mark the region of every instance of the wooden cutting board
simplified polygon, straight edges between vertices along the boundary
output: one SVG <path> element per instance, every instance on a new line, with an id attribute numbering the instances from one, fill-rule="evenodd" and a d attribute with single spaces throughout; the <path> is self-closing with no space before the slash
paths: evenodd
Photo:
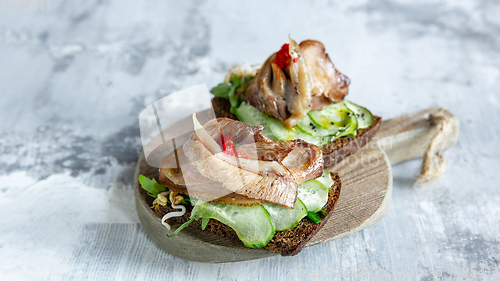
<path id="1" fill-rule="evenodd" d="M 391 166 L 400 162 L 423 156 L 436 132 L 440 129 L 440 125 L 432 124 L 430 116 L 438 112 L 441 108 L 432 108 L 426 110 L 388 120 L 383 122 L 379 131 L 371 142 L 354 154 L 328 170 L 339 174 L 342 182 L 342 187 L 340 197 L 334 208 L 334 212 L 329 220 L 317 234 L 307 243 L 306 247 L 340 238 L 366 228 L 381 220 L 389 210 L 392 194 L 392 173 Z M 277 254 L 265 249 L 252 249 L 246 247 L 240 242 L 217 236 L 212 233 L 191 228 L 184 229 L 177 235 L 171 238 L 167 237 L 168 232 L 160 221 L 160 217 L 150 207 L 153 199 L 142 192 L 138 182 L 138 176 L 142 174 L 148 177 L 155 177 L 158 173 L 158 169 L 152 167 L 147 164 L 142 154 L 138 162 L 134 179 L 136 209 L 142 226 L 151 239 L 163 249 L 173 255 L 188 260 L 201 262 L 214 263 L 234 262 L 269 257 Z M 443 148 L 448 148 L 455 144 L 458 138 L 459 120 L 449 112 L 444 109 L 444 114 L 450 122 L 451 128 Z"/>

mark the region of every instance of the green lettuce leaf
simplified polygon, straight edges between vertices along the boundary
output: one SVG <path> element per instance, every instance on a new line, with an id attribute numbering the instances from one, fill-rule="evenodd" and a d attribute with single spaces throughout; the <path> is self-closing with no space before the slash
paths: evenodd
<path id="1" fill-rule="evenodd" d="M 157 198 L 158 194 L 167 190 L 166 187 L 157 182 L 155 179 L 150 179 L 140 174 L 139 178 L 138 178 L 142 188 L 148 192 L 148 195 L 153 196 L 151 197 Z"/>
<path id="2" fill-rule="evenodd" d="M 232 87 L 229 84 L 225 83 L 221 83 L 215 87 L 214 87 L 209 91 L 217 97 L 229 99 L 229 93 Z"/>
<path id="3" fill-rule="evenodd" d="M 214 96 L 229 99 L 231 105 L 230 112 L 235 114 L 237 108 L 241 105 L 242 101 L 242 97 L 236 95 L 237 89 L 243 86 L 244 84 L 237 76 L 233 75 L 232 80 L 231 78 L 231 83 L 221 83 L 215 87 L 213 87 L 210 91 Z M 253 78 L 251 77 L 244 77 L 245 84 L 247 83 Z"/>

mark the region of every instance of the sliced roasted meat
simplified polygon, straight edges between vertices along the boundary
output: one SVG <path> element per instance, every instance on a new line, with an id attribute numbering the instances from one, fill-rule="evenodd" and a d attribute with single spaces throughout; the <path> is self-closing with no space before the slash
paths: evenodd
<path id="1" fill-rule="evenodd" d="M 347 94 L 350 81 L 348 77 L 336 70 L 326 51 L 324 46 L 320 41 L 306 40 L 298 44 L 293 40 L 289 38 L 289 44 L 285 44 L 280 51 L 270 56 L 266 61 L 254 79 L 239 92 L 244 92 L 242 99 L 266 114 L 281 121 L 290 128 L 297 124 L 310 110 L 320 110 L 332 102 L 340 102 Z M 285 62 L 279 60 L 285 58 Z"/>
<path id="2" fill-rule="evenodd" d="M 241 122 L 225 118 L 220 118 L 209 121 L 202 127 L 195 127 L 196 131 L 183 146 L 164 158 L 160 172 L 160 183 L 164 184 L 173 190 L 183 193 L 188 192 L 190 196 L 210 201 L 236 205 L 250 205 L 259 204 L 264 201 L 271 202 L 292 208 L 295 202 L 297 193 L 297 184 L 319 177 L 323 168 L 323 159 L 321 149 L 316 146 L 300 140 L 274 142 L 260 134 L 262 127 L 258 126 L 253 127 Z M 214 139 L 220 139 L 220 135 L 229 135 L 239 144 L 236 148 L 236 157 L 220 151 L 220 147 L 209 149 L 209 145 L 214 145 Z"/>
<path id="3" fill-rule="evenodd" d="M 300 43 L 300 49 L 308 68 L 308 72 L 312 86 L 313 96 L 321 96 L 328 97 L 333 102 L 341 102 L 347 94 L 350 82 L 349 78 L 338 71 L 334 66 L 329 56 L 325 51 L 325 47 L 321 42 L 313 40 L 305 40 Z"/>
<path id="4" fill-rule="evenodd" d="M 259 204 L 264 200 L 289 207 L 293 207 L 296 197 L 297 185 L 290 171 L 277 161 L 262 161 L 254 159 L 234 157 L 223 153 L 212 153 L 195 133 L 182 147 L 182 151 L 178 149 L 163 160 L 162 167 L 179 167 L 177 168 L 160 168 L 160 182 L 166 184 L 173 183 L 178 190 L 180 186 L 196 197 L 211 201 L 218 197 L 223 197 L 212 202 L 224 202 L 238 205 Z M 271 140 L 260 134 L 262 126 L 253 127 L 241 122 L 225 118 L 208 121 L 203 128 L 211 142 L 216 139 L 220 139 L 220 135 L 229 135 L 237 142 L 243 146 L 249 146 L 253 143 L 271 144 Z"/>
<path id="5" fill-rule="evenodd" d="M 281 162 L 284 166 L 288 168 L 292 174 L 295 180 L 298 184 L 302 183 L 306 181 L 314 179 L 322 175 L 324 165 L 322 152 L 320 147 L 313 145 L 307 143 L 301 140 L 296 140 L 293 148 L 288 154 Z"/>
<path id="6" fill-rule="evenodd" d="M 243 206 L 250 206 L 260 204 L 264 201 L 247 197 L 236 193 L 226 188 L 219 182 L 214 181 L 200 174 L 197 168 L 195 168 L 185 156 L 182 146 L 163 159 L 160 170 L 160 176 L 159 181 L 170 189 L 186 195 L 220 204 L 227 204 Z M 263 129 L 262 125 L 253 127 L 241 122 L 226 118 L 218 118 L 206 123 L 204 128 L 210 138 L 219 139 L 221 135 L 230 135 L 240 144 L 259 142 L 260 143 L 272 142 L 273 141 L 259 133 Z M 223 157 L 227 156 L 229 161 L 234 163 L 234 158 L 226 155 L 220 155 Z"/>
<path id="7" fill-rule="evenodd" d="M 245 123 L 233 120 L 231 118 L 221 118 L 213 119 L 206 123 L 203 127 L 212 138 L 217 141 L 220 140 L 221 135 L 230 135 L 235 143 L 243 143 L 266 142 L 271 142 L 273 141 L 260 133 L 264 128 L 262 125 L 255 126 L 251 126 Z"/>
<path id="8" fill-rule="evenodd" d="M 290 82 L 286 77 L 282 69 L 277 66 L 274 62 L 277 54 L 272 54 L 263 65 L 257 76 L 253 79 L 251 81 L 245 89 L 243 100 L 266 114 L 275 118 L 283 122 L 287 119 L 290 114 L 287 110 L 287 104 L 285 99 L 287 88 L 291 88 Z"/>
<path id="9" fill-rule="evenodd" d="M 297 184 L 319 177 L 321 175 L 323 167 L 323 161 L 321 149 L 314 145 L 309 144 L 301 140 L 292 140 L 294 141 L 261 142 L 239 146 L 237 149 L 238 154 L 243 155 L 251 159 L 266 161 L 277 161 L 281 163 L 289 170 Z M 189 164 L 184 153 L 182 147 L 175 152 L 165 158 L 163 167 L 171 167 L 178 164 L 180 168 L 160 168 L 160 182 L 168 187 L 174 184 L 173 190 L 177 191 L 184 194 L 189 190 L 189 195 L 205 200 L 212 201 L 215 197 L 217 202 L 223 201 L 227 204 L 239 205 L 255 204 L 263 201 L 249 198 L 241 195 L 231 194 L 233 192 L 223 187 L 220 183 L 216 183 L 200 174 L 196 168 Z M 234 161 L 233 164 L 237 165 Z"/>
<path id="10" fill-rule="evenodd" d="M 159 178 L 159 182 L 168 188 L 181 194 L 188 195 L 191 197 L 208 201 L 218 204 L 225 204 L 243 206 L 252 206 L 262 204 L 264 201 L 237 194 L 223 187 L 221 183 L 215 182 L 212 181 L 198 173 L 196 169 L 189 164 L 185 156 L 181 147 L 163 159 L 162 163 L 162 167 L 175 167 L 177 164 L 177 168 L 160 168 Z"/>
<path id="11" fill-rule="evenodd" d="M 200 174 L 197 169 L 190 165 L 181 147 L 179 149 L 163 159 L 162 167 L 172 167 L 178 164 L 178 168 L 161 168 L 159 181 L 170 189 L 186 195 L 220 204 L 226 204 L 244 206 L 249 206 L 261 204 L 262 200 L 253 199 L 243 195 L 237 194 L 227 189 L 220 183 L 214 182 Z M 321 175 L 323 167 L 323 161 L 321 149 L 314 145 L 309 144 L 301 140 L 294 140 L 292 141 L 264 142 L 258 142 L 254 144 L 247 144 L 239 146 L 237 150 L 238 154 L 244 155 L 250 159 L 268 161 L 276 161 L 280 162 L 289 170 L 297 184 L 319 177 Z"/>
<path id="12" fill-rule="evenodd" d="M 296 145 L 296 141 L 274 141 L 272 142 L 263 142 L 251 144 L 244 145 L 236 147 L 236 149 L 239 155 L 244 155 L 251 159 L 257 160 L 270 161 L 276 161 L 281 162 L 290 152 L 294 147 Z"/>
<path id="13" fill-rule="evenodd" d="M 311 100 L 311 105 L 310 103 L 311 110 L 321 110 L 323 109 L 331 103 L 331 101 L 329 98 L 322 96 L 313 96 Z"/>
<path id="14" fill-rule="evenodd" d="M 323 160 L 321 148 L 315 145 L 310 144 L 300 139 L 290 141 L 264 142 L 240 146 L 237 150 L 239 154 L 247 155 L 249 158 L 267 161 L 277 161 L 284 165 L 292 174 L 297 184 L 300 184 L 304 182 L 321 176 L 323 167 Z"/>
<path id="15" fill-rule="evenodd" d="M 224 153 L 212 154 L 198 138 L 196 134 L 194 134 L 183 146 L 184 152 L 191 165 L 197 169 L 199 173 L 213 181 L 222 183 L 224 187 L 238 194 L 244 195 L 253 198 L 275 203 L 291 208 L 293 208 L 297 194 L 297 184 L 289 170 L 277 161 L 263 161 L 230 156 Z"/>
<path id="16" fill-rule="evenodd" d="M 290 116 L 284 122 L 287 127 L 291 128 L 297 124 L 303 116 L 304 117 L 310 110 L 310 104 L 312 96 L 312 90 L 310 80 L 308 76 L 308 67 L 305 62 L 299 46 L 295 41 L 289 38 L 289 52 L 291 59 L 289 65 L 285 69 L 285 73 L 287 73 L 291 81 L 286 90 L 286 94 L 285 98 L 287 106 L 288 112 L 290 112 Z"/>

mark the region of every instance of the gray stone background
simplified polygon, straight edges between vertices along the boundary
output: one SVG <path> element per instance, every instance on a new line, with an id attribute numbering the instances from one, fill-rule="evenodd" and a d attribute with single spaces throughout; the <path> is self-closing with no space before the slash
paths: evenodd
<path id="1" fill-rule="evenodd" d="M 500 276 L 500 196 L 498 192 L 500 177 L 500 3 L 496 1 L 435 1 L 371 0 L 361 1 L 181 1 L 51 1 L 49 11 L 15 11 L 0 5 L 0 276 L 2 280 L 79 280 L 83 279 L 240 280 L 320 280 L 313 273 L 321 269 L 325 275 L 336 269 L 371 270 L 358 277 L 338 277 L 347 280 L 498 280 Z M 154 101 L 176 91 L 203 83 L 211 87 L 221 81 L 229 67 L 243 62 L 260 63 L 285 43 L 289 34 L 294 40 L 315 39 L 322 41 L 336 66 L 352 80 L 348 99 L 366 106 L 386 119 L 435 106 L 445 106 L 461 120 L 461 131 L 457 145 L 445 153 L 448 163 L 446 173 L 436 182 L 412 188 L 421 160 L 414 160 L 393 167 L 394 191 L 391 209 L 384 219 L 368 229 L 329 243 L 312 247 L 291 258 L 278 257 L 239 263 L 214 265 L 190 262 L 176 258 L 162 251 L 147 237 L 140 225 L 134 208 L 132 182 L 135 163 L 141 148 L 137 115 Z M 419 271 L 414 277 L 403 278 L 402 273 L 410 273 Z M 391 269 L 398 277 L 387 276 Z M 479 272 L 481 266 L 491 270 Z"/>

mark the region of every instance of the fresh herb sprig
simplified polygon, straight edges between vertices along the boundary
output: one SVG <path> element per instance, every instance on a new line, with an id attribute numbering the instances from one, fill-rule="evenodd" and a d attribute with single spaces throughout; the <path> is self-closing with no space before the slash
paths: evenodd
<path id="1" fill-rule="evenodd" d="M 322 221 L 324 217 L 325 217 L 329 214 L 323 209 L 319 210 L 321 211 L 315 212 L 309 212 L 307 213 L 307 217 L 313 221 L 314 223 L 318 223 Z"/>
<path id="2" fill-rule="evenodd" d="M 243 77 L 243 81 L 234 74 L 230 83 L 221 83 L 215 87 L 210 90 L 210 91 L 214 96 L 222 98 L 229 99 L 231 105 L 230 112 L 235 114 L 237 108 L 241 105 L 242 101 L 242 95 L 237 96 L 237 89 L 241 87 L 250 81 L 254 77 Z"/>
<path id="3" fill-rule="evenodd" d="M 143 175 L 139 175 L 139 179 L 138 177 L 139 183 L 140 183 L 142 188 L 147 191 L 150 196 L 154 198 L 157 198 L 159 193 L 167 191 L 166 187 L 159 183 L 154 179 L 150 179 L 146 177 Z"/>

